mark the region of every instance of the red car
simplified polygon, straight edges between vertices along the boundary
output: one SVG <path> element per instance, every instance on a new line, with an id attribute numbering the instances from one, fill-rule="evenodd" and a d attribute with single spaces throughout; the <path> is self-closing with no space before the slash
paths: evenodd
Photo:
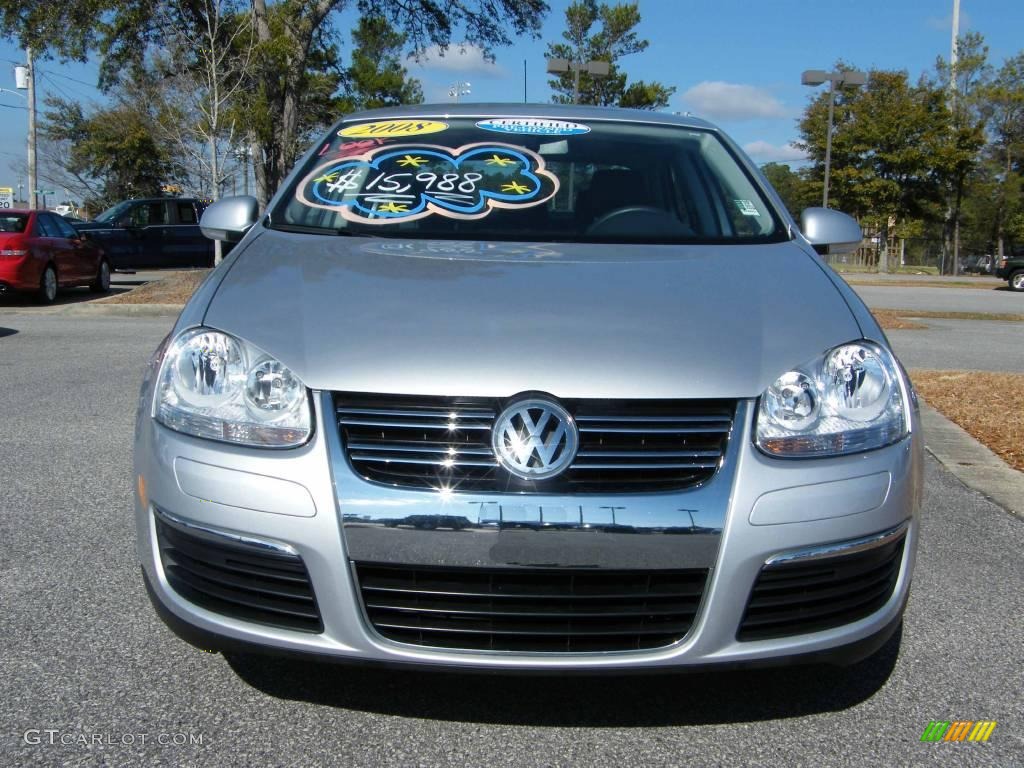
<path id="1" fill-rule="evenodd" d="M 0 210 L 0 295 L 13 291 L 34 293 L 41 304 L 54 302 L 59 288 L 88 285 L 93 292 L 108 292 L 110 285 L 110 264 L 103 252 L 94 242 L 84 239 L 63 217 L 48 211 L 20 210 Z"/>

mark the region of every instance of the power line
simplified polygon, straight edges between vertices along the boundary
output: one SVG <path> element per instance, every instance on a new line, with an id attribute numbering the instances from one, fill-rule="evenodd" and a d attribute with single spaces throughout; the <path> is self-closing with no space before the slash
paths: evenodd
<path id="1" fill-rule="evenodd" d="M 97 86 L 86 81 L 53 71 L 46 70 L 45 74 L 58 77 L 84 85 L 93 89 L 99 92 L 103 92 Z"/>
<path id="2" fill-rule="evenodd" d="M 37 70 L 37 73 L 41 75 L 43 80 L 67 98 L 76 101 L 76 96 L 70 93 L 59 84 L 52 79 L 49 73 Z"/>

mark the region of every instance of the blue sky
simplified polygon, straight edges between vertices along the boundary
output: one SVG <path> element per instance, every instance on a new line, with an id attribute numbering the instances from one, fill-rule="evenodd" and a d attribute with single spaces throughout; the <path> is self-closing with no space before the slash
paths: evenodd
<path id="1" fill-rule="evenodd" d="M 659 80 L 678 89 L 668 109 L 692 112 L 722 125 L 758 162 L 798 160 L 789 143 L 796 138 L 796 120 L 812 91 L 798 83 L 803 69 L 829 68 L 839 58 L 865 69 L 906 69 L 914 78 L 933 67 L 937 55 L 949 56 L 952 0 L 763 0 L 754 3 L 749 0 L 639 0 L 642 21 L 638 32 L 651 43 L 648 50 L 620 62 L 632 79 Z M 427 101 L 450 101 L 448 90 L 457 81 L 470 81 L 472 94 L 465 101 L 522 101 L 526 59 L 526 90 L 530 102 L 549 102 L 551 94 L 544 71 L 545 42 L 560 39 L 568 0 L 550 0 L 552 10 L 544 24 L 541 40 L 519 40 L 513 48 L 498 50 L 494 65 L 484 61 L 478 50 L 452 48 L 444 58 L 431 54 L 424 63 L 409 62 L 412 72 L 422 80 Z M 1024 2 L 1020 0 L 961 0 L 961 32 L 977 31 L 985 36 L 995 65 L 1024 48 Z M 18 186 L 17 165 L 25 156 L 26 111 L 21 97 L 0 91 L 0 186 Z M 64 65 L 46 60 L 39 63 L 41 93 L 94 101 L 103 97 L 92 86 L 96 80 L 96 63 Z M 14 44 L 0 43 L 0 88 L 14 89 L 13 65 L 24 57 Z M 349 11 L 337 18 L 346 48 L 350 40 L 346 30 L 356 16 Z"/>

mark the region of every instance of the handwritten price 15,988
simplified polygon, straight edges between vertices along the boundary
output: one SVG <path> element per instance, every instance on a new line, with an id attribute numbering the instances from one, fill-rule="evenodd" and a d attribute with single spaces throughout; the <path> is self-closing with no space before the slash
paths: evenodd
<path id="1" fill-rule="evenodd" d="M 470 194 L 476 191 L 478 182 L 483 179 L 483 175 L 475 172 L 434 174 L 429 172 L 421 172 L 414 175 L 409 172 L 379 173 L 363 186 L 365 176 L 364 169 L 353 169 L 332 180 L 328 180 L 327 191 L 334 193 L 358 191 L 389 193 L 401 193 L 409 191 L 413 185 L 406 180 L 412 179 L 423 184 L 423 191 L 460 192 Z"/>

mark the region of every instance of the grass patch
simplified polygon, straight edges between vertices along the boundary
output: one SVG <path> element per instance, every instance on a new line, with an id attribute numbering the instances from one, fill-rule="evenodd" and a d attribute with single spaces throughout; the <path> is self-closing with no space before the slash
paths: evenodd
<path id="1" fill-rule="evenodd" d="M 903 266 L 897 268 L 890 273 L 893 274 L 935 275 L 939 274 L 938 268 L 934 266 Z M 833 269 L 841 274 L 843 273 L 860 274 L 879 274 L 879 270 L 873 267 L 854 265 L 836 265 Z"/>
<path id="2" fill-rule="evenodd" d="M 910 375 L 915 387 L 927 402 L 960 426 L 1017 470 L 1024 471 L 1024 374 L 958 371 L 912 370 Z"/>
<path id="3" fill-rule="evenodd" d="M 144 284 L 124 293 L 98 300 L 104 303 L 131 304 L 169 304 L 182 305 L 188 300 L 209 273 L 209 269 L 198 269 L 185 271 L 169 272 L 159 279 Z"/>

